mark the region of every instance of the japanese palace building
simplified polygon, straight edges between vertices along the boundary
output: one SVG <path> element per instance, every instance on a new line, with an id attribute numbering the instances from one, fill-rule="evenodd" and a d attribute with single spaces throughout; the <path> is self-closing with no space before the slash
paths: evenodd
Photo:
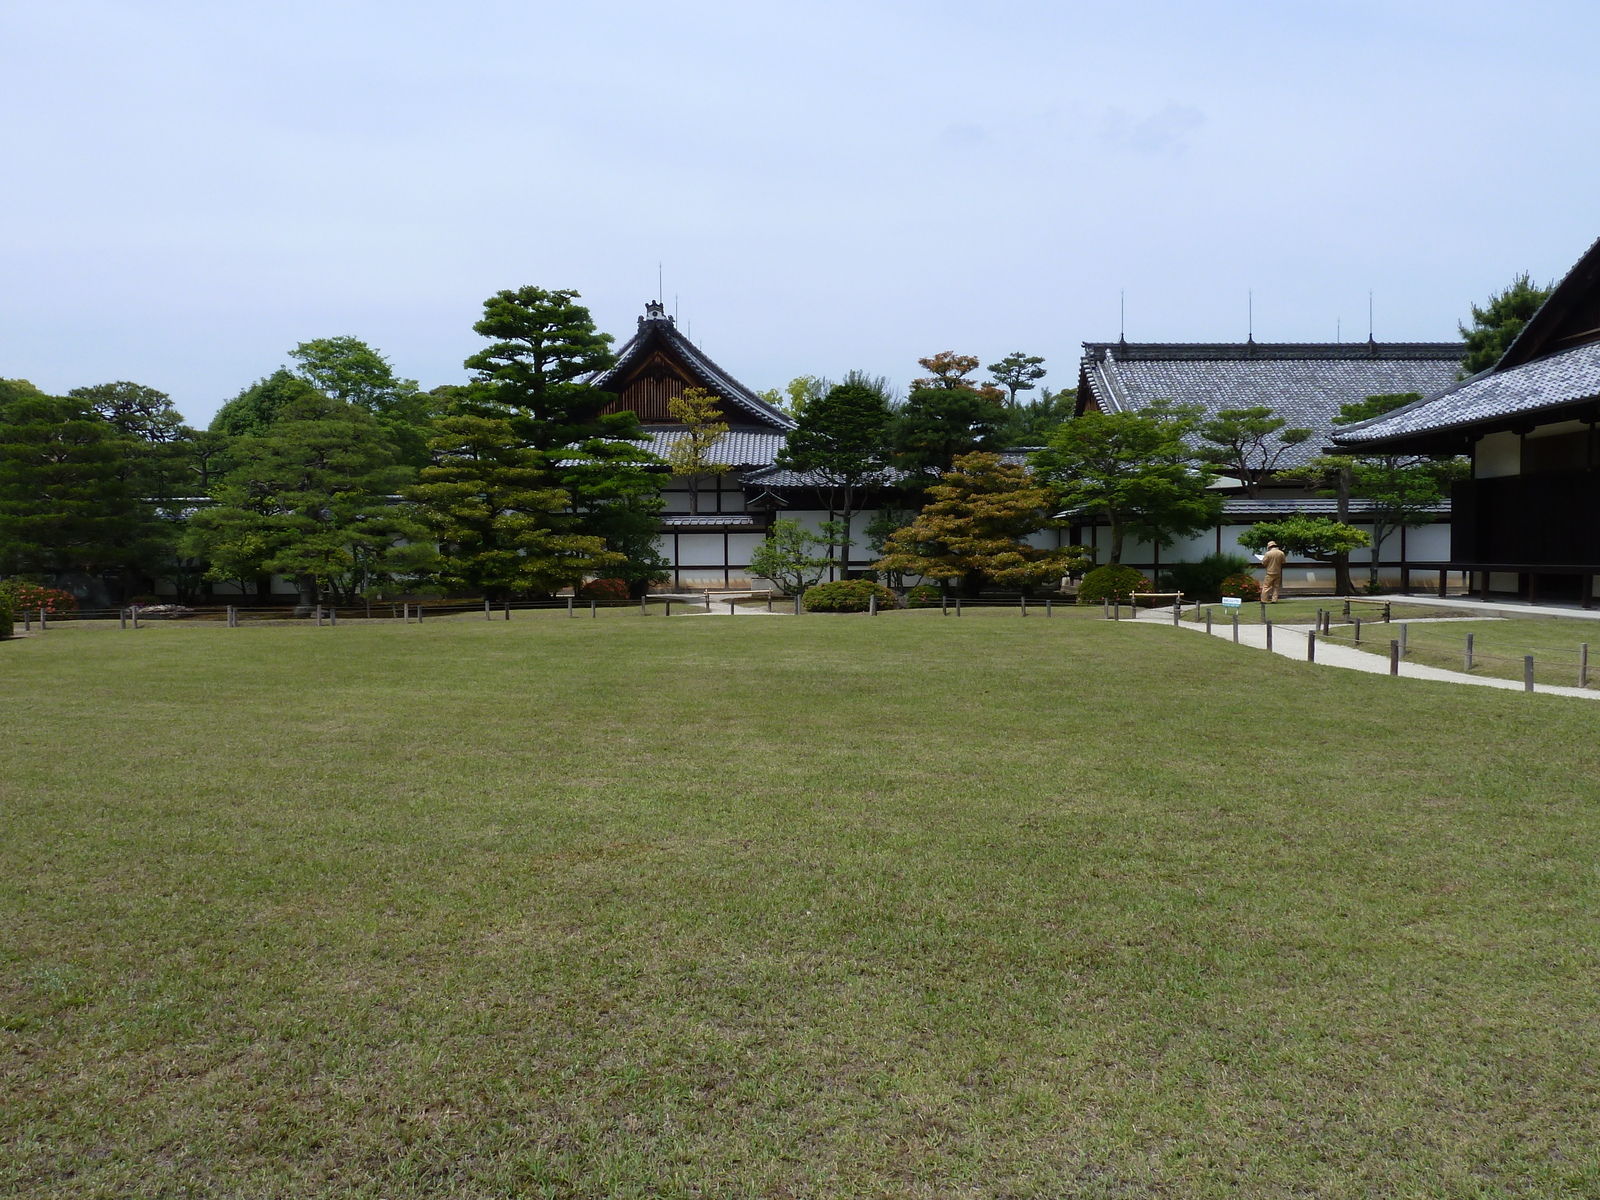
<path id="1" fill-rule="evenodd" d="M 1312 437 L 1285 450 L 1278 462 L 1279 470 L 1300 466 L 1329 449 L 1340 407 L 1376 395 L 1437 392 L 1456 381 L 1466 348 L 1459 342 L 1257 343 L 1253 339 L 1241 344 L 1084 342 L 1075 412 L 1135 412 L 1160 399 L 1197 407 L 1207 419 L 1226 409 L 1267 406 L 1291 428 L 1311 429 Z M 1248 554 L 1236 540 L 1251 524 L 1296 512 L 1333 516 L 1337 502 L 1317 497 L 1300 484 L 1276 485 L 1269 479 L 1252 498 L 1239 481 L 1224 479 L 1218 485 L 1226 493 L 1222 522 L 1215 529 L 1163 549 L 1128 540 L 1122 561 L 1147 572 L 1158 570 L 1161 562 L 1192 561 L 1211 553 Z M 1449 541 L 1450 511 L 1442 506 L 1432 523 L 1386 540 L 1379 562 L 1392 577 L 1410 560 L 1444 558 Z M 1325 588 L 1333 578 L 1327 564 L 1290 563 L 1285 582 Z M 1092 547 L 1104 545 L 1105 531 L 1090 522 L 1075 528 L 1073 540 Z M 1370 525 L 1370 505 L 1352 499 L 1349 518 L 1355 526 Z M 1352 569 L 1364 568 L 1371 559 L 1367 551 L 1352 555 Z"/>
<path id="2" fill-rule="evenodd" d="M 1466 454 L 1472 459 L 1471 477 L 1454 486 L 1452 535 L 1441 566 L 1471 574 L 1474 591 L 1517 592 L 1532 600 L 1555 595 L 1592 604 L 1595 576 L 1600 573 L 1600 261 L 1600 242 L 1596 242 L 1571 270 L 1492 367 L 1470 378 L 1432 391 L 1424 399 L 1363 424 L 1340 429 L 1334 444 L 1355 453 Z"/>

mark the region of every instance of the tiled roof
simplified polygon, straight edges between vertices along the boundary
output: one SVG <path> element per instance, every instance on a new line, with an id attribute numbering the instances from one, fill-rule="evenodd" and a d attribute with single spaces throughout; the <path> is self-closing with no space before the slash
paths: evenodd
<path id="1" fill-rule="evenodd" d="M 1222 511 L 1223 523 L 1230 524 L 1250 520 L 1263 520 L 1287 516 L 1298 513 L 1318 517 L 1335 517 L 1338 512 L 1338 500 L 1316 497 L 1294 498 L 1268 498 L 1230 497 L 1224 501 Z M 1352 498 L 1348 510 L 1352 519 L 1358 522 L 1370 518 L 1376 505 L 1372 501 Z M 1429 507 L 1425 510 L 1439 516 L 1448 516 L 1451 510 L 1448 501 Z M 1073 512 L 1057 513 L 1058 519 L 1069 519 Z"/>
<path id="2" fill-rule="evenodd" d="M 710 449 L 711 460 L 742 470 L 770 467 L 786 440 L 786 434 L 767 430 L 732 429 Z M 686 436 L 682 428 L 645 427 L 646 440 L 644 446 L 665 459 L 670 445 Z"/>
<path id="3" fill-rule="evenodd" d="M 749 528 L 758 528 L 758 522 L 752 516 L 736 514 L 709 514 L 705 515 L 677 515 L 664 517 L 660 522 L 664 529 L 708 528 L 724 528 L 728 527 Z"/>
<path id="4" fill-rule="evenodd" d="M 1080 375 L 1080 406 L 1091 397 L 1107 412 L 1138 410 L 1159 399 L 1200 406 L 1208 416 L 1224 409 L 1268 406 L 1292 428 L 1311 428 L 1314 436 L 1287 451 L 1279 461 L 1280 468 L 1302 464 L 1323 451 L 1340 406 L 1380 394 L 1437 392 L 1456 378 L 1465 348 L 1457 343 L 1374 343 L 1246 344 L 1085 343 Z"/>
<path id="5" fill-rule="evenodd" d="M 787 430 L 796 427 L 793 419 L 761 398 L 725 371 L 679 331 L 670 316 L 651 316 L 640 318 L 637 332 L 619 351 L 617 364 L 589 381 L 601 390 L 613 391 L 615 382 L 626 377 L 636 362 L 647 354 L 656 343 L 664 341 L 704 385 L 756 422 L 766 427 Z"/>
<path id="6" fill-rule="evenodd" d="M 768 469 L 750 473 L 744 477 L 745 486 L 773 488 L 825 487 L 836 486 L 828 477 L 817 471 L 799 471 L 775 466 Z M 889 486 L 906 477 L 907 472 L 889 467 L 876 475 L 870 482 L 873 486 Z"/>
<path id="7" fill-rule="evenodd" d="M 1334 439 L 1338 445 L 1357 447 L 1438 432 L 1565 407 L 1600 397 L 1600 341 L 1577 346 L 1506 370 L 1482 373 L 1373 420 L 1340 429 Z"/>

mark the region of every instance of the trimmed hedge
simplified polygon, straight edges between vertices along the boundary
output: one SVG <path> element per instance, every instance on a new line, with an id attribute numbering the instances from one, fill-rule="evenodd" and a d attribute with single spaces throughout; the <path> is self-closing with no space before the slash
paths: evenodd
<path id="1" fill-rule="evenodd" d="M 908 590 L 905 599 L 909 608 L 917 608 L 937 606 L 941 603 L 941 590 L 938 586 L 929 584 L 922 584 Z"/>
<path id="2" fill-rule="evenodd" d="M 891 609 L 897 606 L 894 593 L 885 586 L 865 579 L 857 579 L 820 584 L 809 588 L 804 594 L 802 602 L 806 611 L 855 613 L 869 611 L 871 597 L 876 595 L 879 609 Z"/>
<path id="3" fill-rule="evenodd" d="M 583 599 L 591 599 L 602 602 L 630 601 L 631 596 L 627 583 L 623 580 L 612 578 L 597 578 L 584 583 L 578 590 L 578 596 Z"/>
<path id="4" fill-rule="evenodd" d="M 1149 580 L 1134 568 L 1123 565 L 1107 565 L 1090 570 L 1084 577 L 1078 589 L 1077 595 L 1079 603 L 1095 603 L 1104 599 L 1127 598 L 1136 592 L 1149 592 L 1154 590 Z"/>
<path id="5" fill-rule="evenodd" d="M 1221 595 L 1225 597 L 1237 597 L 1246 601 L 1259 601 L 1261 593 L 1261 585 L 1252 575 L 1241 572 L 1221 581 Z"/>

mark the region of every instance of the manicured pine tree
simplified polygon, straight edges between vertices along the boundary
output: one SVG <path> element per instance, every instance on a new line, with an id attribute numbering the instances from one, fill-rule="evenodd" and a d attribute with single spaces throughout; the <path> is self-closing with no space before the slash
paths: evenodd
<path id="1" fill-rule="evenodd" d="M 975 452 L 958 458 L 953 466 L 927 493 L 930 499 L 912 524 L 889 535 L 886 544 L 889 551 L 877 565 L 878 570 L 956 582 L 970 595 L 989 585 L 1028 587 L 1059 578 L 1089 564 L 1083 547 L 1048 549 L 1032 546 L 1023 539 L 1051 524 L 1052 496 L 1049 489 L 1035 482 L 1021 466 L 1008 464 L 998 454 Z"/>

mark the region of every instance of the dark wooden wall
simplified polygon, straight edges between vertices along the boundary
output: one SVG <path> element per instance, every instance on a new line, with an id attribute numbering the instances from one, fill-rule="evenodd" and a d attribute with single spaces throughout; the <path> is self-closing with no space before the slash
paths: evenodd
<path id="1" fill-rule="evenodd" d="M 1600 471 L 1568 470 L 1500 478 L 1460 481 L 1452 489 L 1452 560 L 1457 562 L 1504 563 L 1600 564 Z"/>
<path id="2" fill-rule="evenodd" d="M 607 406 L 604 413 L 633 410 L 644 424 L 675 424 L 668 410 L 668 403 L 694 384 L 688 373 L 667 355 L 658 351 L 644 361 L 622 386 L 618 393 L 618 400 Z M 737 416 L 729 413 L 726 403 L 721 403 L 724 420 L 738 420 Z"/>

